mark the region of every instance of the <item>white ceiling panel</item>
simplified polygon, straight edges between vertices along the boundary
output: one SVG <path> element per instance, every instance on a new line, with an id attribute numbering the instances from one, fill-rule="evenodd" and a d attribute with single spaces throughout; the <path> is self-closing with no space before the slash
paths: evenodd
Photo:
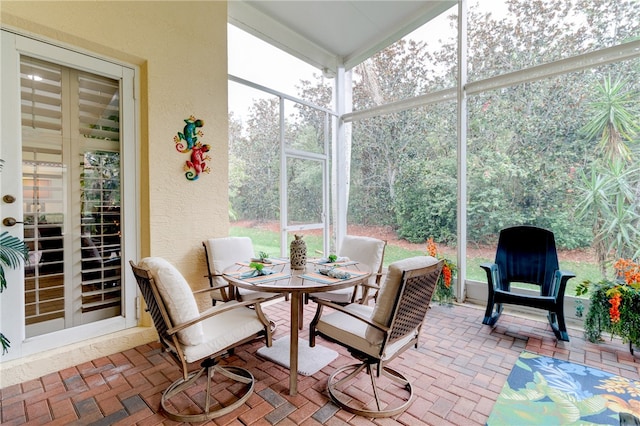
<path id="1" fill-rule="evenodd" d="M 342 64 L 348 70 L 457 4 L 457 0 L 401 1 L 373 1 L 369 0 L 313 1 L 236 0 L 228 2 L 228 14 L 230 23 L 323 70 L 335 71 Z"/>

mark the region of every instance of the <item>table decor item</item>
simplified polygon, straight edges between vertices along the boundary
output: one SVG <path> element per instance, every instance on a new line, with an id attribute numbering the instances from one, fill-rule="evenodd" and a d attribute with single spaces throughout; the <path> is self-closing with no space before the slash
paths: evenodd
<path id="1" fill-rule="evenodd" d="M 627 259 L 619 259 L 614 265 L 616 279 L 612 280 L 606 279 L 594 283 L 587 279 L 576 287 L 576 295 L 580 296 L 589 293 L 590 305 L 584 322 L 585 338 L 594 343 L 603 341 L 602 332 L 610 333 L 611 337 L 619 336 L 623 342 L 629 344 L 630 352 L 634 355 L 634 348 L 640 348 L 640 263 Z"/>
<path id="2" fill-rule="evenodd" d="M 334 268 L 331 268 L 327 273 L 327 275 L 333 278 L 342 279 L 348 279 L 352 276 L 349 272 Z"/>
<path id="3" fill-rule="evenodd" d="M 269 254 L 263 251 L 259 251 L 258 257 L 252 258 L 249 260 L 252 262 L 259 262 L 263 264 L 271 264 L 272 262 L 269 258 Z"/>
<path id="4" fill-rule="evenodd" d="M 239 275 L 244 279 L 253 277 L 257 276 L 268 275 L 275 273 L 270 269 L 265 269 L 263 263 L 255 262 L 250 262 L 249 267 L 254 269 L 252 269 Z"/>
<path id="5" fill-rule="evenodd" d="M 345 256 L 340 257 L 334 254 L 332 254 L 327 257 L 324 257 L 319 259 L 314 263 L 323 264 L 330 264 L 345 263 L 350 262 L 350 258 Z"/>
<path id="6" fill-rule="evenodd" d="M 335 266 L 333 267 L 322 267 L 317 269 L 318 273 L 322 274 L 323 275 L 328 275 L 329 273 Z"/>
<path id="7" fill-rule="evenodd" d="M 438 253 L 438 249 L 432 237 L 427 240 L 427 253 L 431 256 L 444 261 L 442 272 L 437 282 L 436 288 L 434 293 L 433 300 L 437 301 L 440 305 L 452 306 L 455 295 L 454 287 L 452 285 L 452 279 L 457 271 L 457 267 L 455 263 L 447 258 Z"/>
<path id="8" fill-rule="evenodd" d="M 318 269 L 318 273 L 327 276 L 334 278 L 341 279 L 347 279 L 351 278 L 351 274 L 349 272 L 339 269 L 334 265 L 335 266 L 320 268 Z"/>
<path id="9" fill-rule="evenodd" d="M 301 270 L 305 269 L 306 265 L 307 251 L 306 242 L 302 239 L 303 235 L 294 234 L 294 239 L 290 244 L 290 260 L 291 268 L 297 270 Z"/>

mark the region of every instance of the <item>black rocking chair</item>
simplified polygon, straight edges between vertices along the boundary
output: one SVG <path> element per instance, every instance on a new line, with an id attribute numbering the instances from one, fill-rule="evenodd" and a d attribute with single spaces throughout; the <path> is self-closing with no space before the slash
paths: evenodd
<path id="1" fill-rule="evenodd" d="M 488 300 L 483 324 L 493 326 L 499 318 L 505 304 L 521 305 L 548 311 L 548 320 L 558 340 L 569 341 L 564 316 L 564 296 L 567 283 L 570 278 L 575 277 L 573 273 L 559 270 L 558 257 L 553 233 L 548 230 L 531 226 L 517 226 L 503 229 L 500 233 L 495 263 L 479 265 L 486 271 L 488 286 Z M 540 286 L 540 295 L 529 295 L 513 292 L 510 285 L 514 282 L 527 283 Z"/>

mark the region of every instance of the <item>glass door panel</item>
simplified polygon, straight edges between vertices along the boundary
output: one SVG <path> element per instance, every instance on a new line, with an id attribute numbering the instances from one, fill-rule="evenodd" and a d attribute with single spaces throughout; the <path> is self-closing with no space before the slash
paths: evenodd
<path id="1" fill-rule="evenodd" d="M 121 164 L 120 155 L 120 81 L 28 57 L 21 57 L 22 173 L 24 222 L 24 238 L 30 249 L 30 260 L 25 266 L 25 324 L 27 338 L 121 315 L 122 305 L 120 210 Z"/>
<path id="2" fill-rule="evenodd" d="M 23 187 L 24 231 L 25 241 L 30 250 L 29 260 L 25 267 L 25 319 L 27 327 L 40 324 L 39 329 L 49 331 L 64 328 L 65 307 L 64 232 L 64 171 L 61 151 L 56 149 L 42 150 L 24 147 L 23 152 Z"/>

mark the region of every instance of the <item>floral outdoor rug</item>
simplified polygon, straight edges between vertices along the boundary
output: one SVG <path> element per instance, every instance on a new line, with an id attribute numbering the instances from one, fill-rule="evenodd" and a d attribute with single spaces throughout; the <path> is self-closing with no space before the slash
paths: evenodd
<path id="1" fill-rule="evenodd" d="M 504 425 L 634 425 L 640 421 L 640 381 L 634 381 L 597 369 L 528 352 L 522 352 L 515 364 L 499 396 L 487 421 L 487 426 Z"/>

